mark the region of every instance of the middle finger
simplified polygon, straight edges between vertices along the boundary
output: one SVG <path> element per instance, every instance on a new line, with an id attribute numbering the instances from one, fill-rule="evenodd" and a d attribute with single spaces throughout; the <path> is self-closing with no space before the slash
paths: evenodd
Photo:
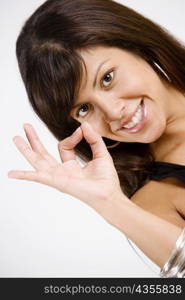
<path id="1" fill-rule="evenodd" d="M 44 159 L 38 154 L 34 152 L 31 148 L 24 140 L 21 136 L 15 136 L 13 139 L 13 141 L 18 149 L 23 155 L 30 164 L 37 170 L 46 170 L 49 168 L 49 164 L 46 159 Z"/>
<path id="2" fill-rule="evenodd" d="M 41 155 L 46 159 L 47 159 L 51 166 L 56 166 L 54 165 L 58 164 L 57 160 L 50 155 L 44 146 L 41 142 L 35 130 L 32 125 L 27 123 L 28 124 L 24 124 L 24 127 L 23 125 L 26 135 L 26 136 L 33 150 L 37 153 Z"/>

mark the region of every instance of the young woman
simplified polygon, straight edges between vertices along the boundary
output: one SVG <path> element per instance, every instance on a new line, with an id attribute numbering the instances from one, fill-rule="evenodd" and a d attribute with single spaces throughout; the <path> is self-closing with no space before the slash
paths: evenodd
<path id="1" fill-rule="evenodd" d="M 185 49 L 183 45 L 158 25 L 129 8 L 110 0 L 48 0 L 39 7 L 25 23 L 17 40 L 16 52 L 20 70 L 30 102 L 35 112 L 59 141 L 60 163 L 47 152 L 31 124 L 24 124 L 27 142 L 22 137 L 14 136 L 14 143 L 23 155 L 35 169 L 35 171 L 9 171 L 8 176 L 12 178 L 34 181 L 54 187 L 60 191 L 78 198 L 92 207 L 104 218 L 128 237 L 153 261 L 162 269 L 160 273 L 162 277 L 185 277 L 185 236 L 184 232 L 185 222 L 185 157 L 184 153 L 185 143 Z M 78 155 L 86 164 L 82 166 L 76 158 Z"/>

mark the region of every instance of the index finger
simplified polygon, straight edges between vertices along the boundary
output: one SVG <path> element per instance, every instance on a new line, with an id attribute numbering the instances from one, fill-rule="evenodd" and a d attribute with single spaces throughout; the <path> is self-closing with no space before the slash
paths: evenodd
<path id="1" fill-rule="evenodd" d="M 82 123 L 83 133 L 85 138 L 90 145 L 93 155 L 93 159 L 107 157 L 111 157 L 102 138 L 98 133 L 94 131 L 90 124 L 88 122 L 84 122 Z"/>
<path id="2" fill-rule="evenodd" d="M 76 159 L 76 155 L 74 149 L 77 144 L 82 140 L 83 136 L 82 131 L 80 127 L 79 126 L 75 132 L 70 136 L 66 138 L 58 143 L 58 148 L 60 155 L 61 158 L 63 162 L 65 162 L 69 160 L 74 160 Z"/>

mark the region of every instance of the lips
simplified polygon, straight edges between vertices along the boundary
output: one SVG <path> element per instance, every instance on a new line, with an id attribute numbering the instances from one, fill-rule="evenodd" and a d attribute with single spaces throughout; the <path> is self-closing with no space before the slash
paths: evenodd
<path id="1" fill-rule="evenodd" d="M 142 111 L 141 112 L 142 114 L 140 122 L 136 124 L 136 125 L 131 128 L 126 128 L 122 127 L 120 130 L 120 132 L 132 134 L 134 134 L 138 132 L 143 129 L 148 120 L 148 114 L 147 109 L 144 102 L 144 98 L 141 102 Z"/>
<path id="2" fill-rule="evenodd" d="M 121 123 L 121 126 L 118 130 L 122 129 L 123 126 L 130 122 L 132 118 L 135 114 L 138 109 L 139 105 L 143 102 L 143 98 L 140 103 L 138 105 L 134 112 L 131 114 L 129 116 L 125 121 Z"/>

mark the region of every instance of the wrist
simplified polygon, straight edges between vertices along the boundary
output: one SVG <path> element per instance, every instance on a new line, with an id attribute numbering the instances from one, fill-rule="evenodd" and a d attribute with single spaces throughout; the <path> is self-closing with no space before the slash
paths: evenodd
<path id="1" fill-rule="evenodd" d="M 101 214 L 108 223 L 119 229 L 121 224 L 123 221 L 123 212 L 128 209 L 134 205 L 129 198 L 126 195 L 125 196 L 121 190 L 107 196 L 102 200 L 105 201 L 103 207 L 102 205 L 102 209 Z"/>

